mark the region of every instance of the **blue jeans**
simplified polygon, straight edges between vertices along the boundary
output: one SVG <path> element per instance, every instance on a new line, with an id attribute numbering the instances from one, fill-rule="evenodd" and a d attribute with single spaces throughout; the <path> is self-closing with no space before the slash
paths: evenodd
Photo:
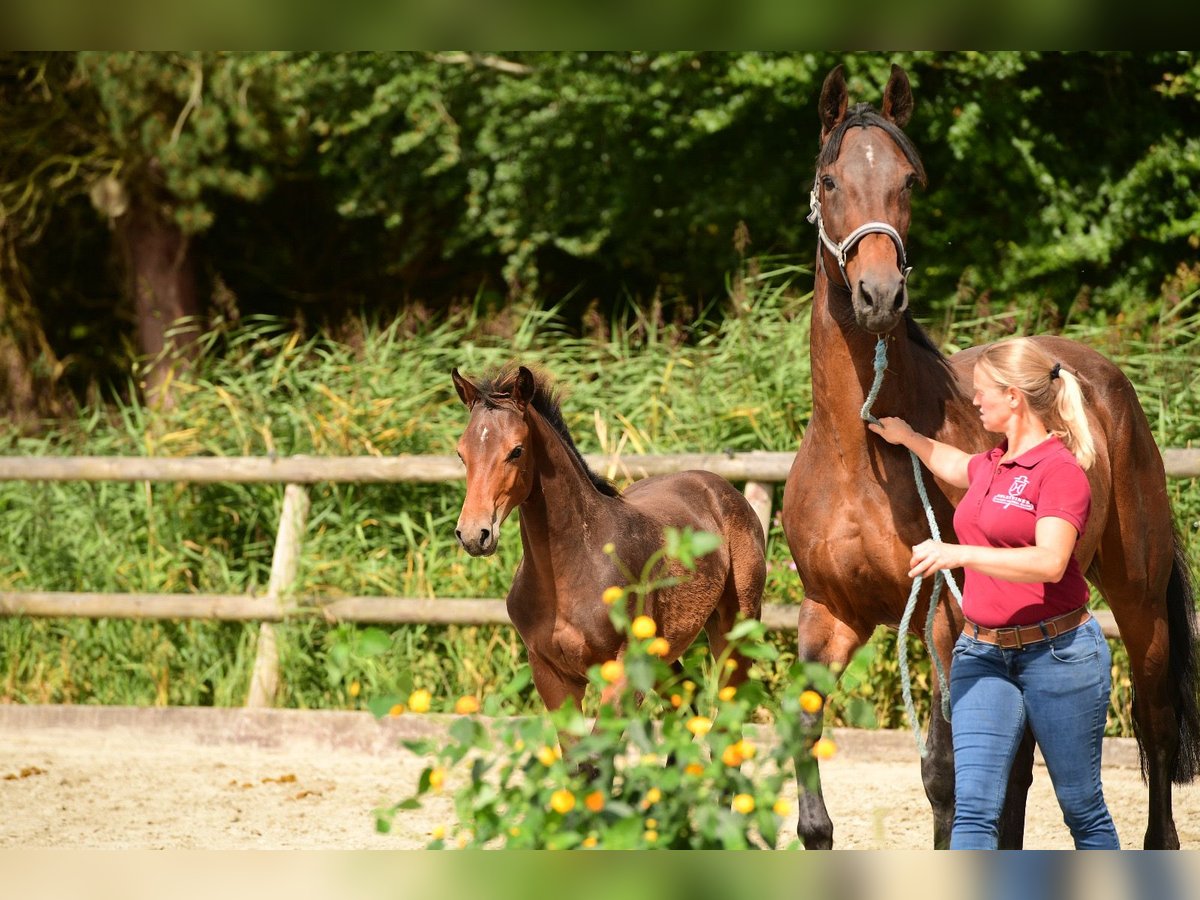
<path id="1" fill-rule="evenodd" d="M 951 849 L 996 849 L 999 818 L 1012 762 L 1027 722 L 1042 753 L 1066 822 L 1078 849 L 1119 849 L 1119 841 L 1103 796 L 1101 780 L 1101 747 L 1110 687 L 1111 655 L 1095 618 L 1064 634 L 1020 649 L 1006 649 L 961 635 L 954 646 L 950 680 L 956 808 L 951 838 Z"/>

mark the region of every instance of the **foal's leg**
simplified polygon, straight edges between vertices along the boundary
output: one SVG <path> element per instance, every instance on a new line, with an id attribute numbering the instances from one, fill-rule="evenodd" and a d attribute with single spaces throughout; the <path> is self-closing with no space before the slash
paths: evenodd
<path id="1" fill-rule="evenodd" d="M 853 654 L 865 640 L 848 625 L 835 617 L 824 605 L 806 596 L 799 609 L 798 630 L 798 656 L 800 660 L 844 668 Z M 833 827 L 822 793 L 818 764 L 813 770 L 816 774 L 813 784 L 806 785 L 798 778 L 798 799 L 799 813 L 797 827 L 798 836 L 807 849 L 832 849 Z M 811 762 L 809 746 L 795 748 L 797 775 Z M 824 709 L 812 714 L 811 725 L 817 725 Z"/>

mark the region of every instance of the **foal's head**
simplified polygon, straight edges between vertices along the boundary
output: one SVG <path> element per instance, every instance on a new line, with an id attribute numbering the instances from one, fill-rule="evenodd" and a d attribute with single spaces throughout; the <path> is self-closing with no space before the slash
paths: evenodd
<path id="1" fill-rule="evenodd" d="M 575 480 L 566 479 L 566 491 L 619 496 L 619 491 L 611 482 L 591 470 L 574 443 L 563 418 L 553 383 L 522 366 L 508 369 L 476 385 L 454 370 L 452 376 L 459 396 L 470 411 L 470 420 L 458 444 L 458 453 L 467 470 L 467 492 L 456 533 L 462 546 L 473 556 L 489 555 L 496 550 L 499 527 L 513 509 L 527 501 L 538 477 L 539 467 L 545 470 L 548 450 L 543 441 L 562 447 L 568 455 L 566 465 L 554 467 L 558 477 L 574 472 Z M 534 421 L 546 427 L 535 430 Z"/>
<path id="2" fill-rule="evenodd" d="M 819 103 L 822 131 L 814 193 L 819 204 L 816 222 L 835 249 L 822 242 L 823 263 L 829 280 L 841 296 L 848 294 L 858 326 L 877 335 L 889 332 L 902 320 L 908 301 L 904 247 L 910 222 L 910 192 L 915 185 L 925 183 L 925 172 L 914 147 L 901 129 L 909 120 L 914 103 L 908 79 L 902 68 L 895 66 L 885 89 L 881 113 L 863 102 L 848 110 L 847 88 L 840 65 L 826 77 Z M 837 251 L 840 247 L 844 264 L 839 265 Z"/>
<path id="3" fill-rule="evenodd" d="M 499 527 L 509 514 L 529 496 L 532 484 L 532 455 L 529 451 L 531 429 L 525 414 L 536 390 L 535 377 L 529 369 L 521 367 L 515 372 L 506 373 L 492 382 L 476 385 L 453 370 L 452 377 L 459 396 L 471 412 L 468 424 L 458 443 L 457 452 L 467 471 L 467 492 L 456 530 L 457 539 L 471 556 L 490 556 L 497 548 Z"/>

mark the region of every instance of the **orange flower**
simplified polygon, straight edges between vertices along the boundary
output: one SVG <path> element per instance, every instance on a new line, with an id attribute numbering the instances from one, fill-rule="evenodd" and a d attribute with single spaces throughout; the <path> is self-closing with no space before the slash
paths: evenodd
<path id="1" fill-rule="evenodd" d="M 820 711 L 823 707 L 824 701 L 820 694 L 811 690 L 806 690 L 800 696 L 799 701 L 801 709 L 808 714 L 814 714 Z"/>
<path id="2" fill-rule="evenodd" d="M 582 846 L 589 849 L 597 846 L 598 842 L 597 837 L 593 834 L 591 834 L 582 841 Z"/>
<path id="3" fill-rule="evenodd" d="M 669 643 L 663 637 L 657 637 L 647 645 L 646 651 L 650 656 L 663 657 L 669 655 L 670 651 Z"/>
<path id="4" fill-rule="evenodd" d="M 601 812 L 605 805 L 605 799 L 604 794 L 600 791 L 594 791 L 585 797 L 585 806 L 590 812 L 597 813 Z"/>
<path id="5" fill-rule="evenodd" d="M 730 701 L 735 698 L 737 689 L 733 686 L 726 686 L 719 691 L 718 698 L 722 701 Z"/>
<path id="6" fill-rule="evenodd" d="M 446 774 L 444 770 L 440 768 L 435 768 L 430 770 L 429 777 L 429 786 L 435 790 L 440 790 L 444 783 Z"/>
<path id="7" fill-rule="evenodd" d="M 647 808 L 652 805 L 660 801 L 662 796 L 660 788 L 654 787 L 647 792 L 641 804 L 643 808 Z"/>
<path id="8" fill-rule="evenodd" d="M 644 838 L 647 843 L 656 843 L 658 839 L 658 831 L 651 829 L 649 829 L 644 832 Z"/>
<path id="9" fill-rule="evenodd" d="M 670 700 L 673 707 L 678 708 L 682 705 L 683 699 L 680 695 L 676 693 L 671 695 Z"/>
<path id="10" fill-rule="evenodd" d="M 394 717 L 402 715 L 405 711 L 405 705 L 398 703 L 392 706 L 389 710 L 388 715 Z"/>
<path id="11" fill-rule="evenodd" d="M 625 593 L 623 588 L 616 586 L 610 586 L 603 591 L 602 596 L 602 601 L 607 605 L 612 605 L 622 599 Z"/>
<path id="12" fill-rule="evenodd" d="M 348 692 L 350 697 L 354 698 L 358 697 L 361 691 L 361 685 L 359 681 L 355 680 L 348 685 Z"/>
<path id="13" fill-rule="evenodd" d="M 442 840 L 445 836 L 445 827 L 442 825 L 436 825 L 431 832 L 431 837 L 435 840 Z"/>
<path id="14" fill-rule="evenodd" d="M 656 632 L 656 625 L 653 619 L 645 615 L 640 615 L 635 618 L 631 624 L 631 631 L 634 637 L 638 639 L 647 639 L 655 636 Z"/>
<path id="15" fill-rule="evenodd" d="M 738 748 L 736 743 L 726 747 L 722 754 L 722 762 L 727 766 L 735 768 L 741 765 L 744 759 Z"/>
<path id="16" fill-rule="evenodd" d="M 551 795 L 550 802 L 550 806 L 552 810 L 560 814 L 564 814 L 568 813 L 575 807 L 576 799 L 573 793 L 566 789 L 561 789 L 556 791 Z"/>
<path id="17" fill-rule="evenodd" d="M 832 740 L 822 737 L 816 741 L 811 749 L 811 755 L 820 760 L 825 760 L 830 758 L 836 753 L 836 746 Z"/>
<path id="18" fill-rule="evenodd" d="M 686 723 L 687 728 L 694 736 L 701 737 L 709 733 L 712 727 L 712 720 L 704 716 L 695 716 Z"/>
<path id="19" fill-rule="evenodd" d="M 739 793 L 733 798 L 732 805 L 733 811 L 745 815 L 752 813 L 755 808 L 755 801 L 753 796 L 743 793 Z"/>
<path id="20" fill-rule="evenodd" d="M 430 691 L 423 689 L 419 689 L 411 693 L 408 700 L 408 708 L 415 713 L 423 713 L 428 712 L 431 706 L 432 697 Z"/>
<path id="21" fill-rule="evenodd" d="M 781 798 L 776 800 L 773 809 L 774 813 L 782 817 L 786 817 L 790 814 L 791 810 L 790 804 L 785 799 Z"/>
<path id="22" fill-rule="evenodd" d="M 614 683 L 620 680 L 624 674 L 623 663 L 618 660 L 610 660 L 601 665 L 600 674 L 603 680 L 609 683 Z"/>
<path id="23" fill-rule="evenodd" d="M 726 670 L 732 672 L 738 668 L 738 664 L 737 660 L 730 658 L 725 661 L 724 665 Z"/>
<path id="24" fill-rule="evenodd" d="M 685 768 L 685 773 L 689 775 L 696 776 L 703 774 L 704 770 L 703 766 L 697 763 L 690 763 Z"/>
<path id="25" fill-rule="evenodd" d="M 480 707 L 478 700 L 473 696 L 462 696 L 456 701 L 455 708 L 456 713 L 462 715 L 467 715 L 477 713 Z"/>
<path id="26" fill-rule="evenodd" d="M 536 757 L 541 764 L 547 767 L 551 766 L 559 757 L 559 751 L 555 748 L 548 746 L 544 746 L 537 751 Z"/>
<path id="27" fill-rule="evenodd" d="M 735 745 L 738 749 L 738 753 L 746 760 L 753 759 L 756 753 L 756 749 L 754 744 L 744 739 L 738 741 Z"/>

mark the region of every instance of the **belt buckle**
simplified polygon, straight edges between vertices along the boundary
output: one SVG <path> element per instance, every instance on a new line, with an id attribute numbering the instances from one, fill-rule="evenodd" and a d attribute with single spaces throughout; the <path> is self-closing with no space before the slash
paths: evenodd
<path id="1" fill-rule="evenodd" d="M 996 629 L 997 644 L 1003 649 L 1023 649 L 1023 644 L 1020 633 L 1020 626 Z M 1006 633 L 1011 633 L 1015 643 L 1010 644 L 1005 642 L 1005 637 Z"/>

